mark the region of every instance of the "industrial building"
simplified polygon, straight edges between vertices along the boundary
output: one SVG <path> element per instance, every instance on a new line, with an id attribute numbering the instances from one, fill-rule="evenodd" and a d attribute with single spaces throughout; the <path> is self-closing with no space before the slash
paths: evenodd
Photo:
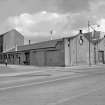
<path id="1" fill-rule="evenodd" d="M 24 36 L 17 31 L 18 30 L 13 29 L 9 31 L 0 35 L 0 53 L 9 51 L 11 49 L 16 48 L 14 47 L 18 46 L 24 45 Z"/>
<path id="2" fill-rule="evenodd" d="M 103 63 L 105 62 L 104 60 L 105 56 L 105 38 L 101 38 L 100 40 L 100 32 L 94 32 L 94 36 L 92 32 L 86 33 L 82 33 L 82 31 L 80 31 L 80 33 L 74 36 L 66 37 L 54 40 L 51 40 L 38 43 L 25 45 L 22 45 L 24 41 L 23 40 L 22 38 L 18 38 L 21 43 L 21 45 L 18 44 L 18 40 L 14 43 L 14 39 L 13 42 L 14 44 L 10 44 L 12 45 L 11 49 L 9 46 L 3 49 L 3 51 L 0 55 L 0 59 L 2 62 L 6 59 L 4 58 L 7 57 L 8 63 L 11 64 L 31 65 L 38 66 L 66 66 L 83 65 L 89 65 Z M 16 46 L 15 46 L 16 44 L 18 45 Z M 8 36 L 9 38 L 9 35 Z M 5 44 L 4 45 L 5 47 Z M 10 50 L 7 50 L 8 49 Z"/>
<path id="3" fill-rule="evenodd" d="M 0 55 L 1 55 L 3 56 L 0 56 L 0 62 L 3 63 L 6 58 L 8 57 L 4 55 L 3 54 L 9 51 L 14 48 L 16 49 L 17 45 L 18 46 L 24 45 L 24 36 L 16 30 L 14 29 L 13 29 L 9 31 L 0 35 Z"/>

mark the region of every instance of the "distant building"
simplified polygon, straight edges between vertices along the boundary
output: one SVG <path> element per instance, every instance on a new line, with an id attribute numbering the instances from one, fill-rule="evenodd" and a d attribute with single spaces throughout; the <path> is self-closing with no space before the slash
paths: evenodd
<path id="1" fill-rule="evenodd" d="M 6 52 L 11 49 L 16 48 L 18 46 L 24 45 L 24 36 L 17 31 L 18 30 L 12 29 L 14 30 L 11 30 L 5 33 L 0 35 L 0 52 Z"/>

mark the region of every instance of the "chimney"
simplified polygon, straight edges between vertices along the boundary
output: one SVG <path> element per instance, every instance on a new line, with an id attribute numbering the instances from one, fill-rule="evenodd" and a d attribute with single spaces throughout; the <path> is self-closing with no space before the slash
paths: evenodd
<path id="1" fill-rule="evenodd" d="M 82 34 L 82 30 L 79 30 L 79 34 Z"/>
<path id="2" fill-rule="evenodd" d="M 29 39 L 29 44 L 30 46 L 31 42 Z"/>
<path id="3" fill-rule="evenodd" d="M 17 43 L 15 46 L 15 51 L 17 51 Z"/>

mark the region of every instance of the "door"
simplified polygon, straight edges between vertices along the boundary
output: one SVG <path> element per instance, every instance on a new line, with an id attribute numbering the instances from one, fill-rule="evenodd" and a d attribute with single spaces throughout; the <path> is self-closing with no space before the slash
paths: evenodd
<path id="1" fill-rule="evenodd" d="M 29 65 L 30 63 L 30 53 L 29 52 L 25 52 L 25 59 L 24 64 Z"/>
<path id="2" fill-rule="evenodd" d="M 98 57 L 99 63 L 104 63 L 104 51 L 98 51 Z"/>

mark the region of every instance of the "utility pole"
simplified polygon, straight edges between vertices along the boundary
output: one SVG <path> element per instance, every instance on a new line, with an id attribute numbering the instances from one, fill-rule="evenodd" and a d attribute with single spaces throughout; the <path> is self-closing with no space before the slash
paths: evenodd
<path id="1" fill-rule="evenodd" d="M 93 37 L 92 40 L 96 40 L 97 41 L 97 39 L 95 38 L 95 32 L 97 31 L 90 25 L 90 22 L 88 21 L 88 32 L 90 32 L 90 27 L 93 30 L 93 36 L 92 37 Z M 90 38 L 91 35 L 89 34 L 89 65 L 91 65 L 91 53 L 90 52 L 91 52 L 90 40 L 91 40 Z M 96 42 L 94 43 L 94 63 L 96 64 Z M 100 27 L 100 25 L 97 25 L 97 27 Z M 93 38 L 94 38 L 94 39 Z M 98 39 L 99 40 L 99 39 Z"/>
<path id="2" fill-rule="evenodd" d="M 88 26 L 89 38 L 89 66 L 91 66 L 91 56 L 90 49 L 91 51 L 90 46 L 91 48 L 90 43 L 90 22 L 88 20 Z"/>

